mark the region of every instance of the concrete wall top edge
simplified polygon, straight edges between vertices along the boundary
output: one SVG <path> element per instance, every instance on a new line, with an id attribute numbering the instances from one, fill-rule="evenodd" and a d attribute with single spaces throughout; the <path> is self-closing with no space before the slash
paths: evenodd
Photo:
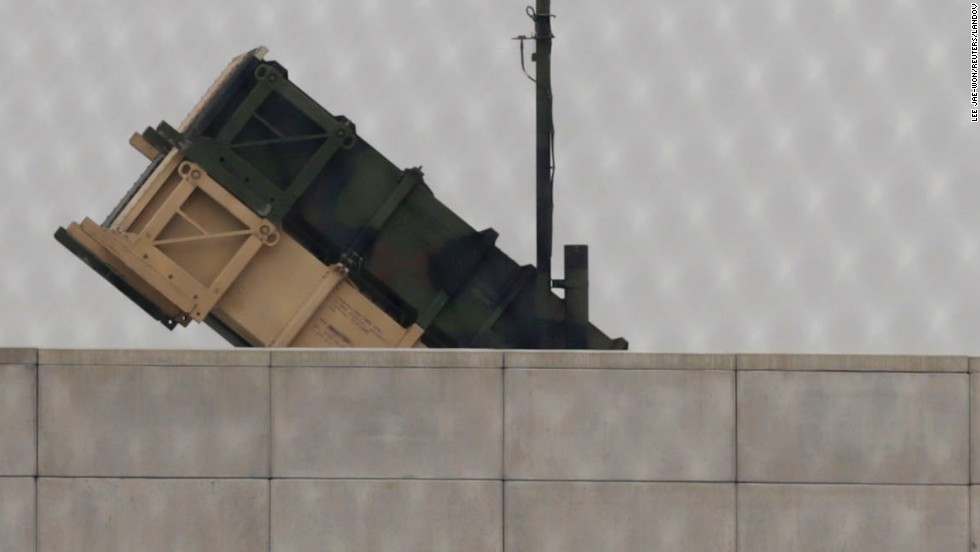
<path id="1" fill-rule="evenodd" d="M 682 354 L 660 353 L 637 353 L 617 351 L 505 351 L 503 355 L 505 368 L 559 368 L 582 369 L 653 369 L 666 370 L 670 369 L 685 370 L 735 370 L 735 356 L 722 354 Z"/>
<path id="2" fill-rule="evenodd" d="M 130 349 L 120 350 L 98 349 L 41 349 L 38 353 L 37 362 L 41 365 L 84 365 L 107 366 L 268 366 L 270 361 L 270 351 L 261 349 L 197 350 L 146 350 Z"/>
<path id="3" fill-rule="evenodd" d="M 38 357 L 38 349 L 34 348 L 0 348 L 0 364 L 36 364 Z"/>
<path id="4" fill-rule="evenodd" d="M 876 355 L 818 354 L 738 354 L 736 364 L 738 370 L 747 371 L 829 371 L 888 372 L 967 373 L 970 367 L 970 362 L 967 356 Z"/>
<path id="5" fill-rule="evenodd" d="M 400 367 L 423 368 L 503 368 L 503 352 L 488 350 L 447 349 L 433 349 L 271 349 L 271 366 L 276 367 Z"/>
<path id="6" fill-rule="evenodd" d="M 954 356 L 813 354 L 724 354 L 642 353 L 615 351 L 549 351 L 440 349 L 236 349 L 218 350 L 64 349 L 0 348 L 0 364 L 83 365 L 202 366 L 392 367 L 513 368 L 622 369 L 784 371 L 832 371 L 952 373 L 980 372 L 980 357 Z"/>

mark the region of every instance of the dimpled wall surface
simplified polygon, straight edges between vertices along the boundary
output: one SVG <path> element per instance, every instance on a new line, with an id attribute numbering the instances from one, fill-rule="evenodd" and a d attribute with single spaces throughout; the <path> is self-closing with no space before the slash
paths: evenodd
<path id="1" fill-rule="evenodd" d="M 728 5 L 702 0 L 609 2 L 555 1 L 555 90 L 557 139 L 556 268 L 563 243 L 588 243 L 592 249 L 592 318 L 607 334 L 628 337 L 634 350 L 977 353 L 976 329 L 980 324 L 980 217 L 980 186 L 975 182 L 980 125 L 970 121 L 970 4 L 962 2 L 749 0 Z M 177 125 L 231 57 L 262 43 L 289 69 L 295 82 L 328 109 L 355 121 L 361 134 L 399 167 L 422 165 L 437 196 L 476 228 L 496 227 L 502 249 L 523 264 L 534 260 L 533 85 L 521 75 L 516 35 L 533 33 L 522 2 L 403 0 L 145 3 L 0 0 L 0 120 L 1 233 L 0 345 L 197 348 L 225 345 L 203 325 L 169 333 L 52 239 L 55 228 L 88 215 L 101 221 L 141 172 L 146 162 L 125 143 L 132 132 L 165 120 Z"/>

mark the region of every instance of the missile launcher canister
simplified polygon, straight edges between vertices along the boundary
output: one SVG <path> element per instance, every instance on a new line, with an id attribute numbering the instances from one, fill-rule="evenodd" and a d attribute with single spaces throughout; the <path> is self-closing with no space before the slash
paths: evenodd
<path id="1" fill-rule="evenodd" d="M 203 321 L 235 345 L 269 347 L 417 347 L 626 349 L 624 339 L 611 339 L 592 325 L 570 322 L 576 307 L 549 291 L 543 304 L 536 299 L 537 269 L 519 265 L 494 245 L 497 234 L 491 229 L 476 231 L 436 198 L 419 169 L 399 169 L 359 136 L 352 121 L 330 113 L 294 85 L 282 64 L 266 60 L 264 47 L 236 57 L 177 129 L 164 122 L 132 137 L 131 143 L 151 164 L 101 225 L 87 218 L 57 231 L 58 240 L 167 328 Z M 566 298 L 588 288 L 583 251 L 570 250 L 573 266 L 566 268 Z"/>

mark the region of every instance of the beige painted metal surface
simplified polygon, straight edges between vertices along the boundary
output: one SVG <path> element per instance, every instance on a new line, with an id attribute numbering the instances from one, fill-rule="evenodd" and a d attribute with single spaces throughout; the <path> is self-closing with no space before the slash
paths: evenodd
<path id="1" fill-rule="evenodd" d="M 180 324 L 203 321 L 212 314 L 254 346 L 279 347 L 418 347 L 423 330 L 415 324 L 405 329 L 357 290 L 341 264 L 327 266 L 269 221 L 255 214 L 193 162 L 186 160 L 176 149 L 171 151 L 107 229 L 88 219 L 69 225 L 69 235 Z M 153 147 L 136 137 L 132 145 L 145 154 Z"/>

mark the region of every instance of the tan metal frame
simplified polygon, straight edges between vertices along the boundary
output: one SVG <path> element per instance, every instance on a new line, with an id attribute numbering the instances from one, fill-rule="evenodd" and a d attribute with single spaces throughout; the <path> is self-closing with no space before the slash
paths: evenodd
<path id="1" fill-rule="evenodd" d="M 190 319 L 202 322 L 220 298 L 262 246 L 274 246 L 279 240 L 279 233 L 271 223 L 257 216 L 243 205 L 195 164 L 188 161 L 181 161 L 176 169 L 182 179 L 138 235 L 117 229 L 104 230 L 87 218 L 82 224 L 82 229 L 96 242 L 117 256 L 138 275 L 184 312 L 177 320 L 186 326 Z M 245 240 L 216 278 L 210 282 L 201 282 L 162 251 L 159 246 L 174 243 L 220 239 L 242 235 Z M 247 228 L 234 232 L 212 233 L 181 208 L 195 190 L 200 190 L 220 204 Z M 158 239 L 160 232 L 177 216 L 198 230 L 201 234 L 180 238 Z M 129 214 L 139 212 L 130 209 Z"/>
<path id="2" fill-rule="evenodd" d="M 275 227 L 273 223 L 254 213 L 204 171 L 177 151 L 172 149 L 109 227 L 100 226 L 88 218 L 67 228 L 70 235 L 145 297 L 183 326 L 213 314 L 256 346 L 287 347 L 301 342 L 304 346 L 376 346 L 419 347 L 423 330 L 419 326 L 401 327 L 355 288 L 342 264 L 326 266 Z M 215 244 L 180 262 L 163 249 L 174 246 Z M 188 212 L 188 206 L 198 191 L 214 202 L 197 199 L 200 215 Z M 217 273 L 206 281 L 196 276 L 216 269 Z M 137 140 L 132 145 L 141 152 L 149 146 Z M 180 227 L 181 235 L 168 234 L 166 229 Z M 278 254 L 262 254 L 263 249 L 282 249 Z M 240 229 L 213 230 L 233 226 Z M 201 211 L 202 201 L 209 206 Z"/>

